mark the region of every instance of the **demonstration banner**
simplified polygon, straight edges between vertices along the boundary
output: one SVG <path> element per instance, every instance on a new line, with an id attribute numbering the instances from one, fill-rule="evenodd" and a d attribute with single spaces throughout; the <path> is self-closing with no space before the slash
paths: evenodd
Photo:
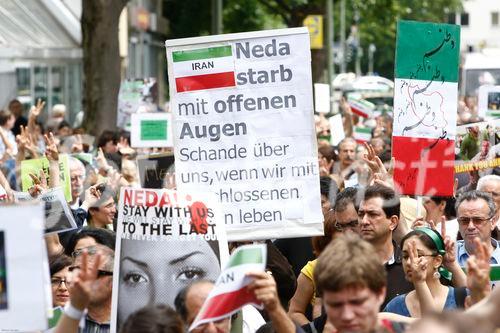
<path id="1" fill-rule="evenodd" d="M 479 87 L 478 96 L 478 116 L 482 119 L 486 120 L 499 119 L 500 117 L 500 86 L 484 85 Z"/>
<path id="2" fill-rule="evenodd" d="M 130 130 L 131 124 L 131 115 L 138 112 L 153 112 L 157 110 L 157 102 L 158 93 L 156 78 L 145 78 L 143 79 L 125 80 L 121 82 L 118 98 L 117 123 L 117 127 L 127 129 L 125 130 Z"/>
<path id="3" fill-rule="evenodd" d="M 156 189 L 165 188 L 166 182 L 168 181 L 167 177 L 173 177 L 175 172 L 174 165 L 174 157 L 172 153 L 163 153 L 159 154 L 155 154 L 138 156 L 137 163 L 139 174 L 140 184 L 142 188 L 151 188 Z"/>
<path id="4" fill-rule="evenodd" d="M 45 157 L 36 159 L 24 160 L 21 163 L 21 171 L 22 191 L 25 192 L 34 185 L 33 181 L 29 175 L 29 174 L 33 174 L 38 177 L 40 175 L 40 171 L 43 170 L 48 185 L 50 183 L 49 166 L 49 160 Z M 68 154 L 59 154 L 59 175 L 60 185 L 63 189 L 65 198 L 68 202 L 72 200 L 71 191 L 71 186 L 70 171 L 68 161 Z"/>
<path id="5" fill-rule="evenodd" d="M 58 187 L 58 188 L 49 189 L 41 194 L 38 198 L 34 198 L 27 192 L 14 192 L 14 197 L 17 202 L 23 202 L 27 201 L 40 200 L 44 202 L 45 210 L 45 216 L 44 233 L 46 234 L 63 232 L 75 229 L 77 228 L 77 226 L 68 204 L 65 199 L 62 189 Z"/>
<path id="6" fill-rule="evenodd" d="M 184 191 L 215 192 L 222 207 L 229 240 L 261 239 L 319 235 L 323 234 L 316 138 L 314 125 L 309 40 L 307 28 L 288 29 L 171 40 L 166 42 L 172 110 L 177 189 Z"/>
<path id="7" fill-rule="evenodd" d="M 46 309 L 46 299 L 52 295 L 47 295 L 44 276 L 45 272 L 44 265 L 48 266 L 43 237 L 43 206 L 39 204 L 23 204 L 19 205 L 5 205 L 0 208 L 0 331 L 13 331 L 22 332 L 43 330 L 47 328 L 48 320 Z"/>
<path id="8" fill-rule="evenodd" d="M 173 147 L 171 124 L 171 114 L 163 112 L 156 112 L 154 113 L 140 113 L 132 114 L 131 119 L 131 147 L 137 148 L 158 147 Z"/>
<path id="9" fill-rule="evenodd" d="M 216 281 L 215 286 L 209 294 L 192 324 L 188 331 L 190 331 L 205 323 L 219 320 L 229 316 L 241 309 L 244 305 L 251 304 L 262 309 L 262 304 L 256 300 L 254 293 L 249 291 L 247 287 L 253 280 L 253 278 L 247 277 L 246 273 L 252 271 L 264 271 L 266 266 L 267 248 L 265 244 L 259 244 L 255 245 L 246 245 L 238 247 L 232 254 L 227 264 Z"/>
<path id="10" fill-rule="evenodd" d="M 455 143 L 455 151 L 457 159 L 455 162 L 455 174 L 464 173 L 477 172 L 479 177 L 491 174 L 495 168 L 500 169 L 500 119 L 484 122 L 473 123 L 457 127 L 457 133 Z"/>
<path id="11" fill-rule="evenodd" d="M 113 282 L 113 293 L 111 327 L 113 332 L 118 332 L 121 326 L 133 312 L 147 305 L 163 303 L 173 307 L 175 298 L 181 289 L 199 279 L 216 280 L 221 271 L 221 266 L 227 262 L 228 256 L 227 242 L 216 198 L 211 195 L 184 194 L 176 191 L 149 189 L 122 188 L 118 210 L 117 236 Z"/>
<path id="12" fill-rule="evenodd" d="M 403 194 L 416 195 L 438 195 L 449 196 L 453 195 L 454 147 L 456 127 L 458 92 L 458 67 L 460 44 L 460 26 L 454 25 L 407 21 L 398 21 L 397 30 L 395 79 L 394 98 L 394 116 L 392 146 L 392 153 L 396 161 L 394 173 L 394 180 L 400 188 Z"/>

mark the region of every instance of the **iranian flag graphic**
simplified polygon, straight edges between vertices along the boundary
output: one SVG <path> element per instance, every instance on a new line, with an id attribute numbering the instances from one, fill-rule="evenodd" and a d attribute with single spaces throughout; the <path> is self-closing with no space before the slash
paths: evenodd
<path id="1" fill-rule="evenodd" d="M 217 280 L 214 288 L 209 294 L 196 318 L 189 329 L 190 331 L 198 326 L 208 322 L 216 321 L 229 316 L 241 309 L 244 305 L 251 304 L 261 308 L 261 304 L 256 300 L 252 292 L 247 291 L 247 286 L 252 282 L 252 278 L 246 277 L 246 273 L 250 271 L 265 271 L 267 252 L 265 243 L 264 244 L 248 245 L 242 246 L 236 249 L 231 256 L 228 263 Z"/>
<path id="2" fill-rule="evenodd" d="M 355 140 L 359 143 L 369 142 L 372 136 L 372 132 L 371 134 L 372 129 L 363 127 L 355 126 L 354 129 L 353 136 Z"/>
<path id="3" fill-rule="evenodd" d="M 236 86 L 235 77 L 234 62 L 231 45 L 224 45 L 206 48 L 175 51 L 172 53 L 173 63 L 173 72 L 175 79 L 177 93 Z"/>
<path id="4" fill-rule="evenodd" d="M 403 194 L 418 195 L 452 195 L 454 179 L 454 143 L 456 132 L 456 125 L 458 94 L 458 78 L 460 27 L 456 25 L 408 21 L 399 21 L 397 35 L 394 102 L 394 112 L 392 146 L 392 153 L 395 158 L 394 180 L 401 189 Z"/>
<path id="5" fill-rule="evenodd" d="M 357 99 L 349 99 L 348 102 L 352 112 L 362 117 L 367 118 L 371 118 L 373 115 L 374 108 L 374 104 L 365 100 Z"/>

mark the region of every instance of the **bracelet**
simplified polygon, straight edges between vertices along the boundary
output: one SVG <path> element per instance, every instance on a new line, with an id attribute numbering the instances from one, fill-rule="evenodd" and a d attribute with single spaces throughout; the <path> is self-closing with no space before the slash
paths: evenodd
<path id="1" fill-rule="evenodd" d="M 83 316 L 85 311 L 84 310 L 82 311 L 75 308 L 71 303 L 72 302 L 68 302 L 65 307 L 64 309 L 64 313 L 70 318 L 79 321 Z"/>

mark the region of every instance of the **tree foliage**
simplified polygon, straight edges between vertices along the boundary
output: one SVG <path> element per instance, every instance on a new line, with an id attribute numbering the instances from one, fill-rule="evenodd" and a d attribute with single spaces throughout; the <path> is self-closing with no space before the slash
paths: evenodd
<path id="1" fill-rule="evenodd" d="M 461 0 L 346 0 L 346 36 L 349 36 L 351 25 L 357 24 L 361 47 L 363 48 L 362 71 L 367 72 L 367 52 L 369 44 L 373 43 L 377 49 L 374 59 L 374 69 L 381 75 L 391 78 L 393 77 L 396 25 L 397 19 L 405 19 L 438 22 L 445 22 L 447 15 L 460 9 Z M 248 31 L 285 27 L 294 27 L 301 26 L 305 16 L 312 14 L 325 14 L 326 0 L 224 0 L 223 21 L 225 33 Z M 169 38 L 176 38 L 205 35 L 210 34 L 211 6 L 211 1 L 205 0 L 193 0 L 189 1 L 167 0 L 165 6 L 170 24 L 170 33 Z M 312 52 L 313 68 L 313 77 L 314 81 L 320 81 L 324 72 L 326 57 L 326 50 Z M 340 0 L 334 0 L 334 42 L 340 41 Z M 354 70 L 354 58 L 348 65 L 349 70 Z"/>

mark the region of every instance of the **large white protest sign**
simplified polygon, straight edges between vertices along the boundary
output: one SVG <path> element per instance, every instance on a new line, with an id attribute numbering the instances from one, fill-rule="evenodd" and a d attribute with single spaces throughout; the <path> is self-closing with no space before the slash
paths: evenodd
<path id="1" fill-rule="evenodd" d="M 47 329 L 46 296 L 46 289 L 44 285 L 44 253 L 43 231 L 44 217 L 43 204 L 23 204 L 22 205 L 2 206 L 0 210 L 0 331 L 31 331 Z"/>
<path id="2" fill-rule="evenodd" d="M 64 232 L 77 228 L 77 226 L 68 204 L 65 199 L 64 194 L 61 188 L 57 186 L 57 188 L 50 189 L 42 193 L 39 197 L 35 199 L 27 192 L 14 192 L 14 197 L 17 202 L 22 202 L 26 201 L 39 200 L 43 201 L 45 206 L 45 234 Z"/>
<path id="3" fill-rule="evenodd" d="M 196 280 L 203 279 L 216 280 L 221 271 L 221 264 L 224 265 L 228 258 L 227 242 L 216 198 L 212 195 L 183 194 L 179 192 L 160 189 L 144 189 L 122 188 L 118 212 L 117 236 L 113 286 L 112 317 L 111 322 L 112 332 L 117 332 L 121 326 L 133 312 L 147 305 L 163 303 L 173 307 L 175 298 L 180 290 Z"/>
<path id="4" fill-rule="evenodd" d="M 319 235 L 323 234 L 316 138 L 314 126 L 309 40 L 307 28 L 288 29 L 171 40 L 166 42 L 170 85 L 176 167 L 176 181 L 179 190 L 188 191 L 200 190 L 214 192 L 222 204 L 224 220 L 230 240 L 256 239 Z"/>

